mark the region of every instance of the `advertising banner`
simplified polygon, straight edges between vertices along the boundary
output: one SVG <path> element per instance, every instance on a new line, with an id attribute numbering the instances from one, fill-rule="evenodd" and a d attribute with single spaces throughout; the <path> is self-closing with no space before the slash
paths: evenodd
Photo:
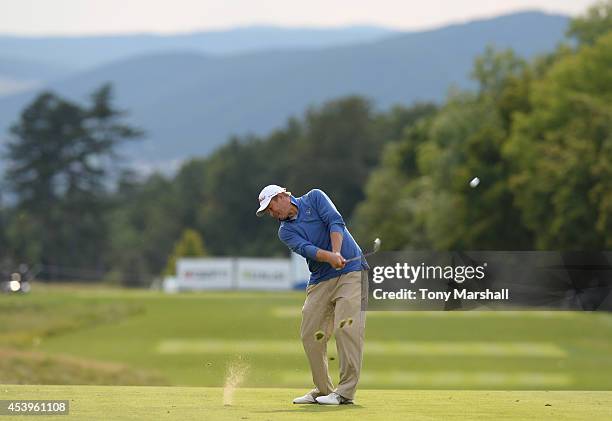
<path id="1" fill-rule="evenodd" d="M 234 269 L 235 259 L 229 258 L 183 258 L 178 260 L 177 267 L 176 287 L 177 291 L 211 289 L 230 289 L 235 287 Z"/>
<path id="2" fill-rule="evenodd" d="M 239 289 L 288 290 L 292 287 L 291 267 L 291 260 L 280 258 L 276 259 L 272 258 L 268 259 L 258 258 L 242 258 L 236 259 L 237 285 Z"/>

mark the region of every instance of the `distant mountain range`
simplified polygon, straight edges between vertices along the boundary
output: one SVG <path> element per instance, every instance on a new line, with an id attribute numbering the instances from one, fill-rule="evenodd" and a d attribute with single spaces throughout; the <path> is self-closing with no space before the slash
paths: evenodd
<path id="1" fill-rule="evenodd" d="M 76 37 L 28 37 L 0 36 L 0 56 L 29 60 L 35 60 L 77 69 L 88 68 L 137 54 L 143 54 L 162 51 L 187 50 L 211 54 L 237 54 L 262 50 L 296 48 L 317 48 L 369 41 L 386 36 L 397 32 L 385 28 L 370 26 L 352 26 L 337 28 L 289 28 L 258 26 L 252 26 L 219 31 L 200 32 L 171 35 L 158 35 L 148 34 Z"/>
<path id="2" fill-rule="evenodd" d="M 7 58 L 0 54 L 0 97 L 19 92 L 37 88 L 44 85 L 45 83 L 65 77 L 72 73 L 74 70 L 68 67 L 50 64 L 46 62 L 33 59 Z"/>
<path id="3" fill-rule="evenodd" d="M 358 34 L 367 38 L 346 45 L 339 34 L 332 43 L 328 37 L 324 47 L 305 43 L 285 49 L 279 39 L 278 43 L 258 41 L 217 43 L 217 54 L 204 54 L 200 48 L 152 53 L 135 47 L 130 56 L 93 67 L 50 83 L 45 87 L 81 102 L 96 88 L 110 80 L 116 89 L 116 105 L 131 112 L 128 121 L 145 129 L 149 135 L 146 140 L 125 150 L 140 165 L 163 165 L 195 155 L 204 155 L 226 141 L 231 134 L 265 133 L 283 124 L 289 116 L 301 114 L 306 108 L 340 96 L 358 94 L 371 98 L 381 110 L 398 103 L 409 104 L 418 100 L 441 101 L 451 85 L 463 88 L 474 87 L 469 78 L 474 58 L 489 45 L 513 49 L 526 59 L 551 50 L 562 40 L 568 21 L 568 17 L 537 12 L 524 12 L 421 32 L 384 34 L 384 30 L 369 27 Z M 0 98 L 0 129 L 6 129 L 40 90 L 35 90 Z M 54 65 L 86 66 L 75 60 Z M 129 43 L 112 52 L 123 56 Z M 95 49 L 89 60 L 95 62 Z M 38 59 L 49 59 L 43 55 Z"/>
<path id="4" fill-rule="evenodd" d="M 0 96 L 19 90 L 24 90 L 29 85 L 38 85 L 107 63 L 137 55 L 173 51 L 187 51 L 218 55 L 235 54 L 272 49 L 319 48 L 375 40 L 395 32 L 381 27 L 358 26 L 326 29 L 308 28 L 286 28 L 255 26 L 219 31 L 201 32 L 172 35 L 155 35 L 149 34 L 77 37 L 30 37 L 0 36 Z"/>

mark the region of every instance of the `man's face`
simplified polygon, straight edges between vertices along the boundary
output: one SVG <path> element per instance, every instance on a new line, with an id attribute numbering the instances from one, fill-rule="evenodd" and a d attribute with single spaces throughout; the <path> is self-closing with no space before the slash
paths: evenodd
<path id="1" fill-rule="evenodd" d="M 282 220 L 287 219 L 291 210 L 291 203 L 289 195 L 281 193 L 272 198 L 266 210 L 267 214 L 274 218 Z"/>

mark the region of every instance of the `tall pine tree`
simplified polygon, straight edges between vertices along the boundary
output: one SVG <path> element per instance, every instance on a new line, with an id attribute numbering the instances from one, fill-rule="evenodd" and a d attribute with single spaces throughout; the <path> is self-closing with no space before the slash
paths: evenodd
<path id="1" fill-rule="evenodd" d="M 122 142 L 142 136 L 142 132 L 121 122 L 124 112 L 112 108 L 112 90 L 110 85 L 104 85 L 92 94 L 90 105 L 84 107 L 64 99 L 51 92 L 43 92 L 23 111 L 18 122 L 11 127 L 6 157 L 9 165 L 4 178 L 17 199 L 16 217 L 27 222 L 27 229 L 11 231 L 12 243 L 35 243 L 38 247 L 28 247 L 13 251 L 17 259 L 42 265 L 44 278 L 82 278 L 96 277 L 104 271 L 103 252 L 107 245 L 105 216 L 107 208 L 106 188 L 110 169 L 117 158 L 116 149 Z"/>

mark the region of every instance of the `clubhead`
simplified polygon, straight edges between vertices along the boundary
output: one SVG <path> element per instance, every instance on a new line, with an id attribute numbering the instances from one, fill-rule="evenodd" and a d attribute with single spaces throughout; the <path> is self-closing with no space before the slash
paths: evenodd
<path id="1" fill-rule="evenodd" d="M 373 252 L 378 252 L 381 246 L 381 240 L 378 238 L 377 237 L 374 241 Z"/>
<path id="2" fill-rule="evenodd" d="M 364 257 L 370 256 L 371 255 L 379 251 L 381 244 L 381 240 L 378 238 L 376 238 L 373 245 L 373 249 L 370 251 L 364 254 L 346 260 L 346 263 L 358 260 Z"/>

